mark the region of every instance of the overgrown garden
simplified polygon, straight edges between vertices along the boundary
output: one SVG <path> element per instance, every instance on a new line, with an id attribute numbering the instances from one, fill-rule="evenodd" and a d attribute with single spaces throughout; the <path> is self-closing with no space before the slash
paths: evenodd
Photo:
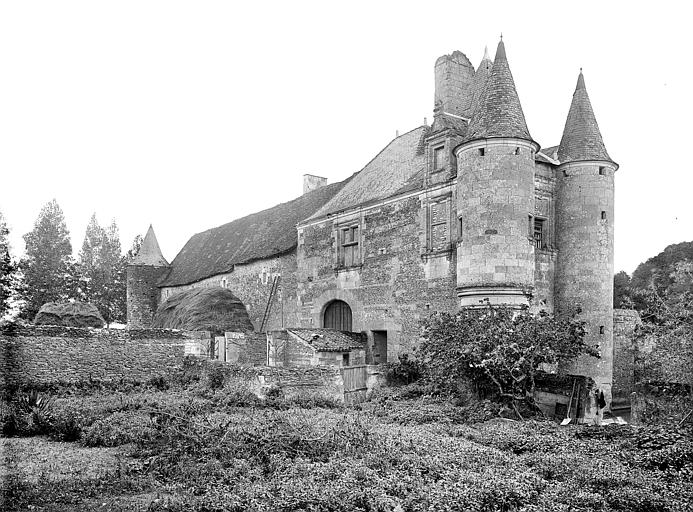
<path id="1" fill-rule="evenodd" d="M 693 449 L 691 426 L 559 426 L 547 420 L 512 421 L 498 418 L 502 403 L 458 393 L 454 398 L 436 392 L 437 385 L 427 380 L 383 388 L 368 402 L 349 408 L 323 396 L 283 397 L 281 388 L 273 389 L 263 401 L 251 393 L 246 383 L 229 376 L 221 366 L 190 361 L 178 375 L 145 383 L 86 383 L 79 387 L 56 384 L 38 389 L 16 389 L 12 403 L 3 402 L 3 495 L 5 510 L 35 510 L 360 511 L 452 511 L 685 510 L 693 506 Z M 422 368 L 405 359 L 404 368 L 393 365 L 393 375 L 411 376 Z"/>

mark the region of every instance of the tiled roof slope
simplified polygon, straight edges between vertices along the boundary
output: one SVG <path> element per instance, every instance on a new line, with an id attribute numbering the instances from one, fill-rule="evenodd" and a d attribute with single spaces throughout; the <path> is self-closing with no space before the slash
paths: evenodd
<path id="1" fill-rule="evenodd" d="M 288 252 L 297 246 L 297 223 L 308 217 L 335 195 L 349 180 L 324 186 L 290 201 L 260 212 L 252 214 L 215 228 L 193 235 L 178 254 L 171 264 L 172 270 L 158 286 L 174 286 L 192 283 L 208 277 L 230 271 L 235 265 Z"/>
<path id="2" fill-rule="evenodd" d="M 498 46 L 491 72 L 477 102 L 464 142 L 487 138 L 510 137 L 523 139 L 531 141 L 532 139 L 527 127 L 523 112 L 506 56 L 503 40 Z"/>
<path id="3" fill-rule="evenodd" d="M 327 328 L 313 329 L 290 328 L 286 330 L 312 345 L 317 351 L 345 351 L 355 349 L 365 349 L 365 344 L 360 333 L 350 333 Z"/>
<path id="4" fill-rule="evenodd" d="M 481 95 L 490 75 L 493 64 L 488 54 L 488 48 L 485 47 L 484 55 L 475 73 L 472 85 L 472 116 L 475 111 Z"/>
<path id="5" fill-rule="evenodd" d="M 452 116 L 443 112 L 440 112 L 434 115 L 434 121 L 429 132 L 431 134 L 450 129 L 455 131 L 463 137 L 466 132 L 467 128 L 467 121 L 463 120 L 458 117 Z"/>
<path id="6" fill-rule="evenodd" d="M 559 160 L 563 163 L 584 160 L 600 160 L 611 161 L 601 136 L 600 132 L 585 85 L 584 77 L 581 71 L 579 76 L 566 122 L 558 153 Z"/>
<path id="7" fill-rule="evenodd" d="M 168 266 L 169 265 L 162 253 L 152 226 L 150 225 L 148 230 L 143 240 L 139 250 L 129 263 L 131 265 L 153 266 L 158 267 Z"/>
<path id="8" fill-rule="evenodd" d="M 394 139 L 359 172 L 326 204 L 307 220 L 314 219 L 352 207 L 391 196 L 406 184 L 409 179 L 425 166 L 425 159 L 422 142 L 428 128 L 421 126 Z"/>

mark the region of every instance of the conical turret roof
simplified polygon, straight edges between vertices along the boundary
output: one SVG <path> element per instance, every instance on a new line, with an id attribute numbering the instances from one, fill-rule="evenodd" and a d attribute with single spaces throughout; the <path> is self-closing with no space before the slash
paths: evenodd
<path id="1" fill-rule="evenodd" d="M 585 160 L 599 160 L 612 161 L 603 142 L 600 132 L 585 85 L 584 77 L 581 70 L 580 72 L 558 151 L 558 159 L 562 163 Z"/>
<path id="2" fill-rule="evenodd" d="M 491 73 L 493 63 L 488 53 L 488 47 L 485 46 L 484 55 L 475 73 L 472 85 L 472 106 L 471 110 L 472 116 L 475 111 L 481 95 Z"/>
<path id="3" fill-rule="evenodd" d="M 469 141 L 488 138 L 511 137 L 532 141 L 523 112 L 506 56 L 504 44 L 502 39 L 499 43 L 491 71 L 480 95 L 464 141 Z"/>
<path id="4" fill-rule="evenodd" d="M 152 226 L 150 225 L 148 230 L 144 238 L 141 246 L 137 254 L 132 259 L 128 264 L 135 265 L 141 265 L 161 267 L 162 266 L 169 266 L 169 264 L 164 257 L 162 253 Z"/>

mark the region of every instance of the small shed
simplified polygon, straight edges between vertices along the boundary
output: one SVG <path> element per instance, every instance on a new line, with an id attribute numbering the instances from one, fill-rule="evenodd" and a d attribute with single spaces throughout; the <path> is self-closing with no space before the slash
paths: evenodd
<path id="1" fill-rule="evenodd" d="M 268 365 L 273 366 L 318 366 L 329 365 L 342 367 L 365 364 L 366 341 L 365 336 L 360 333 L 356 333 L 323 328 L 288 328 L 267 332 L 268 354 Z"/>

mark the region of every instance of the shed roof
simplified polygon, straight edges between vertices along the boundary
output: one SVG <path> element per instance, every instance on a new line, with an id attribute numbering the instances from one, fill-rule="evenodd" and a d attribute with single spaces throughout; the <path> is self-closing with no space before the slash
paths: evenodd
<path id="1" fill-rule="evenodd" d="M 291 328 L 286 330 L 304 341 L 310 344 L 315 350 L 328 352 L 333 351 L 346 351 L 365 348 L 365 343 L 361 334 L 324 328 Z"/>

